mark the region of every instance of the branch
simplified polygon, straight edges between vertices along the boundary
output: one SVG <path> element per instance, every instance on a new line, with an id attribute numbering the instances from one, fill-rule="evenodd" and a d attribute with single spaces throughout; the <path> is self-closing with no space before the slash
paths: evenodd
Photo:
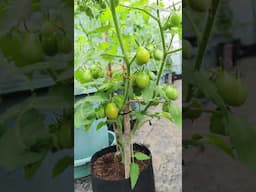
<path id="1" fill-rule="evenodd" d="M 198 49 L 198 55 L 197 55 L 194 67 L 194 70 L 200 70 L 202 63 L 203 58 L 209 41 L 210 37 L 214 24 L 215 19 L 219 4 L 220 4 L 220 0 L 213 0 L 212 3 L 212 8 L 209 12 L 205 29 L 203 33 L 203 35 L 200 41 Z"/>
<path id="2" fill-rule="evenodd" d="M 141 8 L 128 6 L 124 5 L 120 5 L 120 6 L 130 9 L 138 10 L 143 12 L 150 16 L 151 18 L 157 21 L 160 20 L 158 18 L 153 15 L 149 12 Z"/>

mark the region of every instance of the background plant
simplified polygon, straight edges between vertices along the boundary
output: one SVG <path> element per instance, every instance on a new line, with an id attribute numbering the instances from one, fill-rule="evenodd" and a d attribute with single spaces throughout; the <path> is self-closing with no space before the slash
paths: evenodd
<path id="1" fill-rule="evenodd" d="M 184 77 L 183 82 L 183 106 L 184 118 L 192 119 L 194 121 L 200 117 L 204 113 L 210 114 L 210 118 L 209 135 L 203 136 L 195 133 L 190 140 L 183 140 L 183 147 L 187 148 L 190 146 L 201 146 L 205 143 L 209 143 L 214 145 L 224 151 L 232 158 L 239 160 L 250 167 L 255 167 L 254 163 L 256 158 L 254 137 L 255 139 L 255 126 L 246 119 L 238 116 L 233 112 L 233 108 L 243 105 L 247 99 L 248 91 L 241 79 L 238 68 L 236 68 L 232 71 L 224 70 L 223 66 L 217 69 L 212 68 L 208 68 L 204 59 L 211 38 L 213 36 L 218 32 L 215 28 L 216 19 L 219 13 L 218 11 L 220 7 L 222 8 L 227 5 L 227 1 L 217 0 L 209 0 L 202 9 L 198 9 L 196 5 L 191 1 L 186 1 L 186 8 L 183 10 L 186 22 L 190 23 L 192 32 L 196 38 L 196 42 L 198 46 L 197 52 L 194 58 L 192 60 L 192 47 L 186 43 L 186 47 L 184 51 L 183 70 Z M 193 19 L 193 12 L 198 12 L 194 14 L 207 15 L 206 20 L 198 24 Z M 211 108 L 205 108 L 201 103 L 201 99 L 206 98 L 213 104 Z"/>
<path id="2" fill-rule="evenodd" d="M 4 106 L 9 100 L 4 97 L 1 105 L 3 110 L 0 117 L 0 125 L 1 129 L 0 140 L 1 145 L 0 150 L 3 156 L 0 161 L 0 166 L 8 172 L 23 169 L 25 178 L 31 179 L 40 168 L 43 161 L 47 159 L 48 155 L 57 152 L 73 148 L 73 95 L 69 95 L 73 90 L 73 66 L 72 39 L 73 29 L 72 24 L 73 18 L 72 11 L 73 7 L 71 1 L 46 0 L 42 1 L 36 0 L 11 0 L 9 1 L 1 1 L 0 6 L 1 14 L 0 29 L 0 45 L 1 51 L 0 55 L 1 77 L 1 87 L 6 83 L 13 88 L 15 88 L 13 94 L 17 94 L 16 101 L 12 101 L 11 106 Z M 72 156 L 65 156 L 56 164 L 53 170 L 53 176 L 56 176 L 63 172 L 67 167 L 73 164 L 73 160 Z M 24 89 L 28 91 L 28 95 L 25 99 L 17 98 L 18 94 L 15 91 Z M 47 84 L 40 84 L 40 78 L 48 79 Z M 46 91 L 42 92 L 35 90 L 39 87 L 45 87 Z M 17 85 L 23 85 L 18 88 Z"/>

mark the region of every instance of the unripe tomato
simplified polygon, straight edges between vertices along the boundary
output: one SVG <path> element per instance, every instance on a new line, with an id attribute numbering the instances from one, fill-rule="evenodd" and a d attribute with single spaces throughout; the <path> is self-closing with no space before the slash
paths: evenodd
<path id="1" fill-rule="evenodd" d="M 219 93 L 222 97 L 225 102 L 226 103 L 231 106 L 240 106 L 245 103 L 246 100 L 248 95 L 248 92 L 246 88 L 242 82 L 239 78 L 236 78 L 230 74 L 226 72 L 220 72 L 217 76 L 216 81 L 216 85 L 218 89 Z"/>
<path id="2" fill-rule="evenodd" d="M 105 108 L 105 113 L 107 117 L 108 118 L 113 120 L 117 118 L 118 116 L 119 109 L 117 107 L 115 103 L 108 103 Z"/>
<path id="3" fill-rule="evenodd" d="M 178 93 L 177 89 L 173 88 L 175 87 L 170 86 L 166 86 L 164 89 L 165 92 L 167 97 L 172 100 L 176 100 L 178 97 Z"/>
<path id="4" fill-rule="evenodd" d="M 158 98 L 155 98 L 152 102 L 152 103 L 154 106 L 159 105 L 160 102 Z"/>
<path id="5" fill-rule="evenodd" d="M 40 32 L 42 36 L 47 36 L 52 35 L 56 33 L 56 27 L 49 21 L 45 21 L 42 26 Z"/>
<path id="6" fill-rule="evenodd" d="M 59 37 L 57 42 L 58 46 L 58 51 L 62 52 L 60 53 L 65 53 L 65 54 L 69 53 L 72 49 L 72 44 L 71 39 L 66 36 L 64 36 L 60 38 Z"/>
<path id="7" fill-rule="evenodd" d="M 189 41 L 184 39 L 182 42 L 182 51 L 183 55 L 182 53 L 183 58 L 187 59 L 191 57 L 192 53 L 192 50 L 193 48 Z"/>
<path id="8" fill-rule="evenodd" d="M 189 0 L 189 3 L 190 7 L 196 11 L 201 12 L 208 11 L 211 4 L 211 0 Z"/>
<path id="9" fill-rule="evenodd" d="M 35 63 L 41 61 L 43 58 L 43 51 L 40 42 L 39 37 L 35 34 L 27 34 L 24 39 L 24 42 L 22 43 L 21 50 L 21 54 L 25 60 L 29 63 Z"/>
<path id="10" fill-rule="evenodd" d="M 94 79 L 95 78 L 96 79 L 100 77 L 101 73 L 101 71 L 103 71 L 100 65 L 93 64 L 90 68 L 90 71 Z"/>
<path id="11" fill-rule="evenodd" d="M 193 120 L 199 118 L 201 116 L 202 112 L 202 108 L 201 103 L 197 100 L 193 99 L 191 102 L 191 103 L 188 108 L 185 112 L 185 116 L 188 118 Z"/>
<path id="12" fill-rule="evenodd" d="M 181 14 L 180 14 L 177 12 L 176 12 L 172 14 L 171 19 L 171 25 L 176 27 L 180 26 L 182 21 Z"/>
<path id="13" fill-rule="evenodd" d="M 150 79 L 147 73 L 143 71 L 142 72 L 138 72 L 136 75 L 136 81 L 135 79 L 136 83 L 136 86 L 142 89 L 146 88 L 149 84 L 150 83 Z"/>
<path id="14" fill-rule="evenodd" d="M 76 70 L 75 73 L 75 77 L 79 82 L 83 84 L 83 83 L 87 83 L 91 81 L 92 81 L 93 78 L 90 71 L 91 70 L 80 68 Z"/>
<path id="15" fill-rule="evenodd" d="M 58 52 L 58 48 L 56 36 L 53 34 L 46 36 L 42 36 L 42 46 L 44 51 L 46 55 L 51 56 L 53 56 L 57 54 Z"/>
<path id="16" fill-rule="evenodd" d="M 138 65 L 142 65 L 147 63 L 148 62 L 150 58 L 150 54 L 148 50 L 147 50 L 143 47 L 139 47 L 137 50 L 136 54 L 136 58 L 135 60 Z"/>
<path id="17" fill-rule="evenodd" d="M 163 52 L 161 50 L 157 49 L 155 49 L 153 55 L 155 60 L 162 60 L 163 58 Z"/>
<path id="18" fill-rule="evenodd" d="M 155 78 L 155 74 L 151 71 L 148 73 L 150 80 L 154 80 Z"/>

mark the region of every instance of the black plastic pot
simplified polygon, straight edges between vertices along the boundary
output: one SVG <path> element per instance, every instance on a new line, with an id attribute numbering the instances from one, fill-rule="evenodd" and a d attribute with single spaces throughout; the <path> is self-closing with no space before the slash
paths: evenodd
<path id="1" fill-rule="evenodd" d="M 117 180 L 113 181 L 107 180 L 102 179 L 95 176 L 92 170 L 92 186 L 93 192 L 155 192 L 154 173 L 153 174 L 152 160 L 150 160 L 150 164 L 149 165 L 146 169 L 141 172 L 139 178 L 135 187 L 133 190 L 131 190 L 130 179 Z M 91 165 L 94 165 L 93 164 L 97 159 L 105 154 L 112 152 L 116 152 L 116 146 L 112 146 L 104 149 L 98 152 L 93 155 L 91 161 Z M 146 154 L 151 157 L 151 153 L 146 147 L 142 145 L 134 144 L 134 150 L 142 152 Z"/>

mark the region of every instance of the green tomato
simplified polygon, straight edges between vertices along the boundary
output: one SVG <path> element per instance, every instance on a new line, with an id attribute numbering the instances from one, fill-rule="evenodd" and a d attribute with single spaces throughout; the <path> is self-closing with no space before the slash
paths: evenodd
<path id="1" fill-rule="evenodd" d="M 23 57 L 28 63 L 29 64 L 35 63 L 41 61 L 42 61 L 43 57 L 43 51 L 40 42 L 39 37 L 35 34 L 29 33 L 31 34 L 26 34 L 26 35 L 22 44 L 21 49 L 21 54 Z"/>
<path id="2" fill-rule="evenodd" d="M 184 39 L 182 42 L 182 51 L 183 55 L 182 53 L 183 58 L 187 59 L 191 57 L 192 53 L 192 50 L 193 48 L 190 42 L 189 41 Z"/>
<path id="3" fill-rule="evenodd" d="M 150 80 L 154 80 L 155 78 L 155 74 L 151 71 L 149 72 L 148 73 Z"/>
<path id="4" fill-rule="evenodd" d="M 116 119 L 118 116 L 119 109 L 117 107 L 115 103 L 108 103 L 105 108 L 105 111 L 106 117 L 112 120 Z"/>
<path id="5" fill-rule="evenodd" d="M 245 103 L 246 100 L 248 95 L 248 92 L 246 88 L 242 82 L 239 78 L 236 78 L 230 74 L 226 72 L 220 72 L 217 76 L 216 81 L 216 85 L 220 95 L 221 95 L 223 99 L 228 105 L 233 106 L 235 107 L 240 106 Z"/>
<path id="6" fill-rule="evenodd" d="M 155 49 L 153 55 L 155 60 L 162 60 L 163 58 L 163 52 L 161 50 L 157 49 Z"/>
<path id="7" fill-rule="evenodd" d="M 202 12 L 208 11 L 211 5 L 211 0 L 189 0 L 189 4 L 191 8 L 195 10 L 195 11 Z"/>
<path id="8" fill-rule="evenodd" d="M 167 101 L 163 103 L 162 108 L 163 112 L 170 112 L 171 108 L 171 102 L 169 101 Z"/>
<path id="9" fill-rule="evenodd" d="M 176 13 L 172 14 L 170 21 L 171 19 L 171 25 L 177 27 L 179 27 L 180 26 L 182 21 L 181 14 L 178 13 L 178 12 L 174 12 Z"/>
<path id="10" fill-rule="evenodd" d="M 56 36 L 53 34 L 46 36 L 42 36 L 41 43 L 42 43 L 42 47 L 44 51 L 45 54 L 49 56 L 53 56 L 57 54 L 58 52 L 58 48 Z"/>
<path id="11" fill-rule="evenodd" d="M 202 108 L 201 103 L 197 100 L 193 99 L 190 104 L 189 106 L 185 112 L 185 116 L 188 118 L 193 120 L 199 118 L 201 116 L 202 112 Z"/>
<path id="12" fill-rule="evenodd" d="M 152 102 L 153 105 L 155 106 L 159 105 L 160 102 L 158 98 L 154 98 L 154 100 Z"/>
<path id="13" fill-rule="evenodd" d="M 44 22 L 41 28 L 40 32 L 42 36 L 48 36 L 52 35 L 56 33 L 56 27 L 49 21 L 45 21 L 47 22 Z"/>
<path id="14" fill-rule="evenodd" d="M 76 81 L 77 79 L 80 83 L 84 84 L 82 83 L 87 83 L 92 81 L 93 78 L 90 71 L 91 70 L 80 68 L 75 71 L 75 75 Z"/>
<path id="15" fill-rule="evenodd" d="M 149 84 L 150 83 L 150 79 L 147 73 L 143 71 L 142 72 L 138 72 L 136 75 L 136 81 L 135 79 L 136 83 L 136 86 L 141 89 L 142 89 L 146 88 Z"/>
<path id="16" fill-rule="evenodd" d="M 175 87 L 170 86 L 166 86 L 164 89 L 165 92 L 167 97 L 172 100 L 176 100 L 178 97 L 178 93 L 177 89 L 173 88 Z"/>
<path id="17" fill-rule="evenodd" d="M 143 47 L 139 47 L 137 50 L 136 54 L 136 58 L 135 60 L 138 65 L 142 65 L 147 63 L 148 62 L 150 58 L 150 54 L 148 50 Z"/>
<path id="18" fill-rule="evenodd" d="M 66 36 L 62 36 L 64 37 L 59 38 L 57 42 L 58 46 L 58 51 L 62 52 L 60 53 L 65 53 L 65 54 L 69 53 L 72 49 L 73 47 L 71 39 Z"/>
<path id="19" fill-rule="evenodd" d="M 100 71 L 103 71 L 100 65 L 93 64 L 90 68 L 90 71 L 94 79 L 95 79 L 99 78 L 102 72 Z"/>

